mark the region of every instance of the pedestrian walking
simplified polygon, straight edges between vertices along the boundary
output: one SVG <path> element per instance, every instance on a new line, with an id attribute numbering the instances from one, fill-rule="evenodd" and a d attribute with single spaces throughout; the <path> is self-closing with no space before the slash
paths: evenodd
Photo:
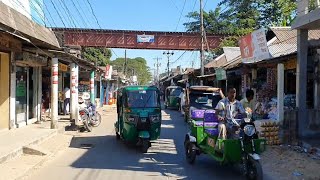
<path id="1" fill-rule="evenodd" d="M 67 86 L 64 90 L 64 115 L 65 115 L 69 114 L 70 110 L 70 90 Z"/>

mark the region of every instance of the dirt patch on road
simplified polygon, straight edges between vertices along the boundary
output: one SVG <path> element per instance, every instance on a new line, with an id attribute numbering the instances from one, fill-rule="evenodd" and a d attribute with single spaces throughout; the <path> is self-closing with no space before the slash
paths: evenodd
<path id="1" fill-rule="evenodd" d="M 294 179 L 316 180 L 320 180 L 320 160 L 316 158 L 310 154 L 303 152 L 298 152 L 293 150 L 292 147 L 284 146 L 272 146 L 268 147 L 266 152 L 262 154 L 262 161 L 264 172 L 271 175 L 273 179 L 281 180 Z"/>

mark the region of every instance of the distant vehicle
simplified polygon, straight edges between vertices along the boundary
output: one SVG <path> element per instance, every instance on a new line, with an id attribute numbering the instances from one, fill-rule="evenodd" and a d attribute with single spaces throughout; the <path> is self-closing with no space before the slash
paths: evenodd
<path id="1" fill-rule="evenodd" d="M 166 88 L 165 93 L 165 100 L 164 105 L 166 110 L 166 108 L 171 108 L 180 109 L 180 100 L 179 96 L 182 91 L 183 93 L 183 88 L 179 86 L 170 86 Z"/>

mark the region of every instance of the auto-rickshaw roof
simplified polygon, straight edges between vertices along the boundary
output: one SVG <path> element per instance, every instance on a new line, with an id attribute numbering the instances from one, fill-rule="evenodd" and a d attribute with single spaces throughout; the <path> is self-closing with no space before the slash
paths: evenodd
<path id="1" fill-rule="evenodd" d="M 189 90 L 200 91 L 216 92 L 220 92 L 220 88 L 217 88 L 209 86 L 190 86 Z"/>
<path id="2" fill-rule="evenodd" d="M 178 86 L 168 86 L 167 89 L 184 89 L 182 87 Z"/>
<path id="3" fill-rule="evenodd" d="M 159 89 L 155 86 L 126 86 L 121 88 L 124 90 L 129 91 L 146 90 L 157 90 Z"/>

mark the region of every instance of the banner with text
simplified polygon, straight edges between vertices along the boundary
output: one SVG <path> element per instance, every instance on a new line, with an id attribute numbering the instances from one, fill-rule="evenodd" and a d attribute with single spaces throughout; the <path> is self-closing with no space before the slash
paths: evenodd
<path id="1" fill-rule="evenodd" d="M 112 66 L 108 65 L 106 67 L 105 75 L 105 79 L 110 80 L 111 80 L 112 70 Z"/>
<path id="2" fill-rule="evenodd" d="M 140 43 L 154 43 L 155 41 L 154 35 L 137 35 L 137 42 Z"/>
<path id="3" fill-rule="evenodd" d="M 243 37 L 239 40 L 239 44 L 241 53 L 242 61 L 244 63 L 252 63 L 266 59 L 270 59 L 270 54 L 268 49 L 266 37 L 264 29 L 259 29 Z"/>

